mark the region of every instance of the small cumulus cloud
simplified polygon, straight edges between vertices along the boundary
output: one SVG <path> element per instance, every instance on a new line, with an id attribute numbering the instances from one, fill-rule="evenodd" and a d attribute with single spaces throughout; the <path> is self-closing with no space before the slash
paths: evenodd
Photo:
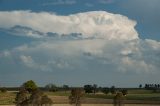
<path id="1" fill-rule="evenodd" d="M 32 60 L 31 56 L 27 56 L 21 55 L 20 58 L 24 64 L 25 64 L 30 67 L 34 67 L 35 65 L 33 59 Z"/>
<path id="2" fill-rule="evenodd" d="M 72 65 L 71 67 L 68 62 L 62 59 L 60 60 L 56 60 L 58 61 L 52 60 L 53 61 L 48 61 L 48 64 L 51 65 L 55 66 L 56 68 L 63 69 L 71 69 Z"/>
<path id="3" fill-rule="evenodd" d="M 7 57 L 11 56 L 10 51 L 5 50 L 3 53 L 3 56 Z"/>
<path id="4" fill-rule="evenodd" d="M 20 59 L 22 63 L 20 63 L 27 67 L 34 70 L 43 71 L 52 71 L 52 69 L 51 68 L 47 66 L 48 65 L 44 63 L 44 64 L 39 63 L 34 61 L 31 56 L 26 56 L 22 54 L 20 57 Z"/>

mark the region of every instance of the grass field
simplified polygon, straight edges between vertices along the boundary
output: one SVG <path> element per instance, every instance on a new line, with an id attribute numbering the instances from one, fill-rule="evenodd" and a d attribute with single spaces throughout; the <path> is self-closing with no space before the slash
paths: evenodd
<path id="1" fill-rule="evenodd" d="M 160 101 L 160 94 L 153 93 L 151 94 L 129 94 L 125 97 L 127 101 L 128 100 L 147 100 L 145 101 L 149 100 L 152 101 L 150 100 L 159 101 Z M 85 97 L 94 98 L 98 98 L 109 99 L 113 99 L 113 95 L 109 94 L 108 95 L 96 94 L 97 95 L 91 94 L 92 95 L 89 94 L 84 96 L 87 96 Z"/>
<path id="2" fill-rule="evenodd" d="M 151 101 L 160 101 L 160 93 L 154 93 L 150 90 L 142 90 L 144 89 L 140 90 L 139 89 L 137 90 L 130 90 L 128 91 L 128 95 L 125 97 L 127 101 L 128 100 L 136 100 Z M 8 92 L 4 93 L 0 93 L 0 105 L 4 105 L 5 104 L 7 105 L 14 104 L 14 100 L 16 95 L 16 92 Z M 65 98 L 65 100 L 68 99 L 69 94 L 70 96 L 70 91 L 64 92 L 66 91 L 59 91 L 55 92 L 45 92 L 45 94 L 52 98 L 54 100 L 58 100 L 57 97 L 60 99 L 61 99 L 61 97 Z M 101 93 L 96 93 L 98 94 L 86 94 L 85 93 L 84 98 L 103 99 L 113 99 L 113 96 L 115 95 L 110 94 L 106 95 Z"/>
<path id="3" fill-rule="evenodd" d="M 0 93 L 0 105 L 9 104 L 14 104 L 14 101 L 16 94 L 15 92 L 8 92 L 4 93 Z"/>
<path id="4" fill-rule="evenodd" d="M 45 92 L 46 95 L 51 96 L 69 96 L 70 95 L 70 91 L 65 91 L 67 92 L 63 91 L 59 91 L 55 92 Z"/>

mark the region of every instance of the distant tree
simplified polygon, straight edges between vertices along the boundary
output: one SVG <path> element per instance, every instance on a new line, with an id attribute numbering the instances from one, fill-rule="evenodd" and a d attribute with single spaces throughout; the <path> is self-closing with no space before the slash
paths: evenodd
<path id="1" fill-rule="evenodd" d="M 49 97 L 48 99 L 48 96 L 44 95 L 44 93 L 38 89 L 31 92 L 31 94 L 29 94 L 29 92 L 24 89 L 21 89 L 17 94 L 15 100 L 16 105 L 19 106 L 52 106 L 50 105 L 54 103 L 52 101 Z"/>
<path id="2" fill-rule="evenodd" d="M 75 106 L 81 106 L 81 98 L 83 95 L 82 89 L 78 88 L 75 88 L 71 90 L 71 95 L 69 96 L 69 100 L 70 104 L 75 104 Z"/>
<path id="3" fill-rule="evenodd" d="M 121 91 L 124 96 L 126 96 L 128 94 L 128 90 L 126 89 L 124 89 Z"/>
<path id="4" fill-rule="evenodd" d="M 93 89 L 92 85 L 84 85 L 85 94 L 86 93 L 93 93 Z"/>
<path id="5" fill-rule="evenodd" d="M 155 88 L 157 89 L 158 88 L 158 84 L 155 84 L 154 87 Z"/>
<path id="6" fill-rule="evenodd" d="M 15 102 L 17 106 L 23 106 L 23 104 L 26 104 L 24 105 L 29 104 L 24 102 L 28 102 L 28 97 L 29 99 L 28 95 L 28 91 L 23 88 L 20 88 L 20 90 L 16 95 Z"/>
<path id="7" fill-rule="evenodd" d="M 69 90 L 69 86 L 67 85 L 63 85 L 63 88 L 65 92 L 68 90 Z"/>
<path id="8" fill-rule="evenodd" d="M 106 87 L 104 87 L 103 89 L 102 87 L 102 91 L 104 94 L 108 94 L 110 91 L 110 89 Z"/>
<path id="9" fill-rule="evenodd" d="M 151 88 L 155 88 L 155 85 L 153 84 L 151 84 Z"/>
<path id="10" fill-rule="evenodd" d="M 36 89 L 38 90 L 34 90 L 31 95 L 29 99 L 29 104 L 32 104 L 34 106 L 51 106 L 53 103 L 51 99 L 47 97 L 49 96 L 45 95 L 44 94 L 41 90 Z"/>
<path id="11" fill-rule="evenodd" d="M 7 92 L 7 89 L 5 87 L 1 87 L 3 88 L 0 88 L 0 91 L 3 93 Z"/>
<path id="12" fill-rule="evenodd" d="M 99 85 L 98 90 L 101 91 L 102 91 L 103 87 L 100 87 Z"/>
<path id="13" fill-rule="evenodd" d="M 148 89 L 149 89 L 149 84 L 145 84 L 145 88 Z"/>
<path id="14" fill-rule="evenodd" d="M 30 93 L 33 91 L 38 89 L 37 85 L 36 84 L 33 80 L 28 80 L 30 81 L 25 82 L 22 86 Z"/>
<path id="15" fill-rule="evenodd" d="M 45 95 L 44 94 L 40 89 L 38 89 L 37 85 L 31 80 L 26 82 L 21 87 L 19 91 L 16 95 L 15 102 L 17 106 L 51 106 L 49 105 L 53 104 L 52 100 Z"/>
<path id="16" fill-rule="evenodd" d="M 93 93 L 95 94 L 97 91 L 97 86 L 98 88 L 97 84 L 93 84 Z"/>
<path id="17" fill-rule="evenodd" d="M 31 95 L 29 99 L 29 103 L 34 105 L 35 106 L 40 106 L 41 104 L 41 100 L 43 95 L 44 95 L 42 91 L 38 90 L 34 90 Z"/>
<path id="18" fill-rule="evenodd" d="M 117 93 L 116 92 L 115 86 L 113 86 L 110 88 L 110 92 L 113 94 Z"/>
<path id="19" fill-rule="evenodd" d="M 124 106 L 124 97 L 122 93 L 120 92 L 118 92 L 114 97 L 114 106 Z"/>
<path id="20" fill-rule="evenodd" d="M 54 84 L 48 84 L 44 87 L 49 91 L 56 92 L 58 89 L 58 87 Z"/>
<path id="21" fill-rule="evenodd" d="M 142 84 L 141 85 L 140 83 L 139 88 L 142 88 Z"/>

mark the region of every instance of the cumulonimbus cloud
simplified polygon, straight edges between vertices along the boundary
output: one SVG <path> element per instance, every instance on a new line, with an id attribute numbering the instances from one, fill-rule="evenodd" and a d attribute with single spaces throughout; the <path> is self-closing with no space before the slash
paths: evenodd
<path id="1" fill-rule="evenodd" d="M 136 22 L 127 18 L 127 17 L 121 15 L 108 13 L 103 11 L 97 11 L 81 13 L 74 14 L 66 16 L 62 16 L 51 13 L 43 12 L 38 13 L 27 11 L 13 11 L 9 12 L 0 12 L 0 26 L 2 29 L 15 29 L 19 31 L 12 31 L 18 33 L 20 32 L 25 33 L 24 36 L 28 37 L 28 32 L 32 32 L 29 35 L 35 38 L 42 38 L 42 39 L 51 34 L 51 35 L 60 36 L 58 40 L 56 39 L 50 39 L 35 41 L 31 44 L 21 45 L 12 49 L 12 50 L 1 52 L 0 58 L 12 58 L 12 60 L 17 60 L 25 66 L 35 70 L 49 71 L 56 70 L 101 70 L 105 71 L 106 70 L 124 72 L 147 72 L 147 73 L 159 71 L 160 62 L 160 58 L 156 58 L 160 56 L 160 42 L 153 40 L 148 39 L 142 40 L 138 37 L 138 33 L 135 29 Z M 66 35 L 67 40 L 62 39 Z M 71 38 L 72 37 L 78 38 L 76 40 Z M 14 26 L 19 26 L 18 29 Z M 20 30 L 22 27 L 22 31 Z"/>
<path id="2" fill-rule="evenodd" d="M 1 11 L 0 14 L 0 28 L 12 28 L 18 25 L 24 27 L 28 27 L 36 31 L 42 32 L 44 36 L 49 32 L 53 33 L 57 33 L 61 35 L 64 34 L 77 33 L 81 33 L 83 36 L 83 38 L 93 38 L 112 39 L 119 39 L 130 40 L 137 39 L 138 35 L 135 29 L 136 22 L 127 18 L 127 17 L 117 14 L 113 14 L 103 11 L 97 11 L 81 13 L 73 14 L 66 16 L 57 15 L 53 13 L 43 12 L 35 13 L 37 12 L 25 11 L 10 11 L 12 12 L 6 11 Z M 26 35 L 28 34 L 32 35 L 31 33 L 26 33 Z M 33 34 L 33 38 L 34 36 L 36 34 Z"/>

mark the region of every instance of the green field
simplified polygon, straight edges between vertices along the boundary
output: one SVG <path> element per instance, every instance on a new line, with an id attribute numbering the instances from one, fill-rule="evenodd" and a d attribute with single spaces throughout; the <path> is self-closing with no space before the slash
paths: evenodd
<path id="1" fill-rule="evenodd" d="M 160 101 L 160 93 L 154 93 L 150 90 L 142 90 L 144 89 L 140 90 L 139 89 L 135 90 L 128 90 L 128 95 L 124 98 L 127 100 L 144 100 L 149 101 L 147 100 L 152 101 Z M 5 104 L 7 105 L 14 104 L 14 100 L 16 95 L 16 92 L 7 92 L 5 93 L 0 93 L 0 105 Z M 85 94 L 84 97 L 87 98 L 96 98 L 109 99 L 113 99 L 113 96 L 115 95 L 110 94 L 106 95 L 101 93 L 96 93 L 98 94 Z M 70 91 L 64 92 L 66 91 L 59 91 L 55 92 L 45 92 L 45 94 L 51 97 L 58 96 L 68 96 L 70 95 Z"/>

